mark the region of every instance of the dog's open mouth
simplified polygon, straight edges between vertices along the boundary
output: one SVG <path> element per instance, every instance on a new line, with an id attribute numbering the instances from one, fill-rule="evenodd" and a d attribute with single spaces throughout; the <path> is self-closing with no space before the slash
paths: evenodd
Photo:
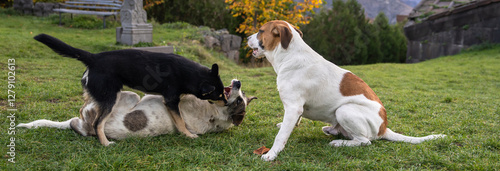
<path id="1" fill-rule="evenodd" d="M 229 99 L 230 97 L 233 85 L 233 82 L 230 83 L 232 84 L 227 87 L 224 87 L 224 94 L 226 97 L 226 99 Z"/>
<path id="2" fill-rule="evenodd" d="M 259 55 L 259 49 L 257 48 L 253 48 L 253 50 L 252 54 L 255 58 L 256 57 Z"/>

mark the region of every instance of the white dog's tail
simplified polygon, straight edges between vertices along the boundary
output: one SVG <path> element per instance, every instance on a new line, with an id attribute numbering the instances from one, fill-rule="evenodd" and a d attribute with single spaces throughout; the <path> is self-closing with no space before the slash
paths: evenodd
<path id="1" fill-rule="evenodd" d="M 31 129 L 31 128 L 46 127 L 50 127 L 62 129 L 71 129 L 70 124 L 73 119 L 78 119 L 78 117 L 74 117 L 76 118 L 73 118 L 63 122 L 52 121 L 44 119 L 38 120 L 28 123 L 21 123 L 16 126 L 19 127 L 23 127 Z"/>
<path id="2" fill-rule="evenodd" d="M 422 142 L 428 140 L 436 139 L 445 137 L 446 135 L 441 134 L 435 135 L 430 135 L 423 137 L 415 137 L 407 136 L 400 134 L 394 132 L 388 128 L 387 128 L 385 133 L 381 138 L 386 140 L 393 141 L 401 141 L 410 143 L 415 144 L 417 144 Z"/>

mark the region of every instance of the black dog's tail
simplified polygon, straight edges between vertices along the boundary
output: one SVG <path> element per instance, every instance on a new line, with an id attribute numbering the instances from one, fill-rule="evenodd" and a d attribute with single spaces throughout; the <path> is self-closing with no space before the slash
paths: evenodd
<path id="1" fill-rule="evenodd" d="M 82 62 L 87 66 L 91 65 L 93 62 L 93 54 L 89 52 L 79 49 L 73 47 L 65 43 L 58 39 L 48 35 L 44 34 L 40 34 L 36 36 L 33 38 L 49 47 L 54 51 L 59 54 L 63 56 L 79 59 Z"/>

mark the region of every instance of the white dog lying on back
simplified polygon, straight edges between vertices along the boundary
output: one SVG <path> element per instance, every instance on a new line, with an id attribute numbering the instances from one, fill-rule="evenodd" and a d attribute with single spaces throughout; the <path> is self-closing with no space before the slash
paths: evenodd
<path id="1" fill-rule="evenodd" d="M 380 139 L 418 143 L 426 140 L 444 137 L 444 135 L 432 135 L 420 138 L 406 136 L 395 133 L 386 127 L 387 123 L 386 110 L 377 96 L 365 82 L 349 71 L 341 68 L 326 60 L 312 49 L 303 41 L 301 32 L 287 22 L 275 20 L 264 24 L 258 32 L 248 37 L 248 46 L 253 49 L 253 56 L 258 57 L 265 56 L 272 65 L 277 75 L 277 83 L 279 94 L 284 106 L 285 112 L 282 124 L 270 151 L 261 158 L 267 161 L 274 160 L 283 149 L 294 127 L 300 120 L 301 116 L 314 120 L 319 120 L 332 125 L 323 127 L 323 133 L 330 135 L 341 134 L 351 140 L 334 140 L 329 143 L 333 146 L 350 146 L 369 145 L 371 140 Z"/>
<path id="2" fill-rule="evenodd" d="M 147 95 L 140 99 L 139 95 L 133 92 L 126 91 L 118 92 L 118 97 L 116 103 L 113 108 L 104 130 L 107 137 L 114 139 L 123 139 L 132 136 L 142 137 L 166 134 L 170 134 L 178 131 L 174 123 L 176 114 L 169 113 L 164 104 L 163 97 L 159 95 Z M 239 125 L 242 121 L 246 113 L 246 107 L 255 97 L 247 98 L 241 90 L 241 82 L 237 80 L 232 80 L 231 86 L 225 88 L 225 92 L 228 100 L 227 106 L 222 103 L 214 103 L 212 104 L 205 100 L 201 100 L 193 95 L 183 95 L 179 104 L 181 116 L 185 123 L 186 128 L 193 134 L 202 134 L 212 132 L 218 132 L 226 129 L 234 125 Z M 96 116 L 95 102 L 86 97 L 84 106 L 80 110 L 80 117 L 76 117 L 63 122 L 57 122 L 43 119 L 24 124 L 24 123 L 19 124 L 18 127 L 34 128 L 39 127 L 53 127 L 63 129 L 67 129 L 71 128 L 76 132 L 84 136 L 95 136 L 95 131 L 92 124 Z"/>

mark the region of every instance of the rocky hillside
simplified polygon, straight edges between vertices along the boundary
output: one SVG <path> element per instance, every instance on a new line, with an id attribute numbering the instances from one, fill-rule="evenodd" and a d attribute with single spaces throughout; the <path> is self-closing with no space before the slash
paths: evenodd
<path id="1" fill-rule="evenodd" d="M 396 23 L 396 16 L 399 15 L 407 15 L 412 11 L 413 7 L 409 5 L 416 5 L 421 0 L 356 0 L 365 8 L 365 12 L 368 18 L 374 19 L 379 13 L 380 12 L 384 12 L 389 19 L 389 20 L 391 24 Z M 325 7 L 330 8 L 331 8 L 331 4 L 332 0 L 325 0 L 326 4 Z"/>
<path id="2" fill-rule="evenodd" d="M 374 19 L 379 13 L 380 12 L 384 12 L 389 19 L 390 23 L 396 23 L 396 16 L 399 15 L 408 15 L 411 11 L 413 8 L 404 3 L 403 3 L 399 0 L 356 0 L 365 8 L 365 12 L 368 18 L 370 18 Z"/>
<path id="3" fill-rule="evenodd" d="M 418 3 L 422 0 L 399 0 L 402 2 L 408 5 L 413 8 L 417 5 L 418 5 Z"/>

